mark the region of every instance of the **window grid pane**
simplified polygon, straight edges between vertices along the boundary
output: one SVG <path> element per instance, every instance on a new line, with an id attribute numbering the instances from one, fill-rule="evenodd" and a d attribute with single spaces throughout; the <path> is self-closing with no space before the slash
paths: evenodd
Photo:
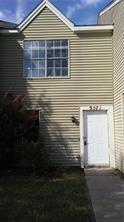
<path id="1" fill-rule="evenodd" d="M 57 77 L 68 76 L 68 40 L 42 40 L 40 41 L 25 41 L 24 44 L 24 76 L 27 77 L 33 77 L 37 78 L 38 77 Z M 29 63 L 31 63 L 31 68 L 29 64 Z"/>

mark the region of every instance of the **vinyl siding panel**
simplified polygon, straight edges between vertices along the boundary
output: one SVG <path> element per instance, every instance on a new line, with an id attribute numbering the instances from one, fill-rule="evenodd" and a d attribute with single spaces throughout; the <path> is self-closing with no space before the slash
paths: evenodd
<path id="1" fill-rule="evenodd" d="M 113 104 L 112 64 L 112 38 L 111 34 L 105 33 L 76 35 L 61 21 L 49 10 L 46 7 L 23 32 L 20 36 L 10 37 L 5 37 L 3 47 L 5 46 L 3 57 L 4 57 L 4 67 L 3 78 L 4 80 L 1 87 L 3 91 L 10 88 L 14 91 L 22 92 L 27 95 L 28 107 L 35 107 L 40 109 L 40 125 L 41 133 L 45 134 L 46 138 L 46 141 L 50 151 L 52 159 L 64 165 L 79 165 L 80 161 L 80 127 L 71 122 L 71 117 L 74 116 L 79 120 L 80 116 L 79 111 L 82 106 L 94 104 Z M 33 40 L 40 39 L 69 39 L 70 57 L 70 74 L 69 78 L 61 78 L 25 79 L 23 77 L 23 39 Z"/>
<path id="2" fill-rule="evenodd" d="M 114 65 L 114 106 L 115 126 L 115 138 L 116 158 L 116 166 L 121 170 L 124 172 L 124 110 L 124 101 L 123 97 L 124 89 L 124 1 L 120 2 L 122 3 L 116 5 L 113 9 L 102 15 L 99 19 L 100 23 L 105 23 L 110 21 L 110 16 L 111 18 L 111 22 L 114 23 L 113 43 L 113 47 Z"/>

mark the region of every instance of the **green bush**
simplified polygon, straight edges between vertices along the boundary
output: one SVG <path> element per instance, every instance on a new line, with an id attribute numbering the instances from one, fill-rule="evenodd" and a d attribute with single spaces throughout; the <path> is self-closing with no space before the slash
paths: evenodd
<path id="1" fill-rule="evenodd" d="M 16 148 L 16 144 L 22 141 L 23 134 L 23 130 L 21 127 L 21 123 L 22 125 L 26 118 L 26 115 L 24 107 L 24 96 L 20 95 L 18 95 L 14 96 L 13 94 L 9 93 L 5 95 L 0 99 L 0 167 L 8 169 L 13 167 L 16 165 L 17 161 L 17 155 Z"/>
<path id="2" fill-rule="evenodd" d="M 22 167 L 27 166 L 32 169 L 33 172 L 41 174 L 42 173 L 47 171 L 50 164 L 47 152 L 43 138 L 40 138 L 40 141 L 36 143 L 32 142 L 32 128 L 34 127 L 34 123 L 27 113 L 25 103 L 25 97 L 21 95 L 13 95 L 12 93 L 8 93 L 1 98 L 0 103 L 0 168 L 7 169 L 11 169 L 17 167 Z"/>

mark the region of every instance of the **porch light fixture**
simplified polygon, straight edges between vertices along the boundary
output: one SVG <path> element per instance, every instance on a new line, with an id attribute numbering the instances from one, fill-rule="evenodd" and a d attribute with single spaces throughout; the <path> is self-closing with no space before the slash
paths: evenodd
<path id="1" fill-rule="evenodd" d="M 79 120 L 75 117 L 73 116 L 71 117 L 72 123 L 75 123 L 75 125 L 79 126 Z"/>

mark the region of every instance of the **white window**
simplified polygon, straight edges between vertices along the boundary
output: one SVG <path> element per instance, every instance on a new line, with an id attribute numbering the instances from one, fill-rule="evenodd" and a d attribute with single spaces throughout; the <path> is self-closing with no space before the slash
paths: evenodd
<path id="1" fill-rule="evenodd" d="M 40 41 L 24 41 L 24 77 L 29 78 L 33 78 L 52 77 L 68 77 L 68 70 L 69 64 L 68 59 L 69 61 L 68 54 L 68 40 L 42 40 Z"/>

